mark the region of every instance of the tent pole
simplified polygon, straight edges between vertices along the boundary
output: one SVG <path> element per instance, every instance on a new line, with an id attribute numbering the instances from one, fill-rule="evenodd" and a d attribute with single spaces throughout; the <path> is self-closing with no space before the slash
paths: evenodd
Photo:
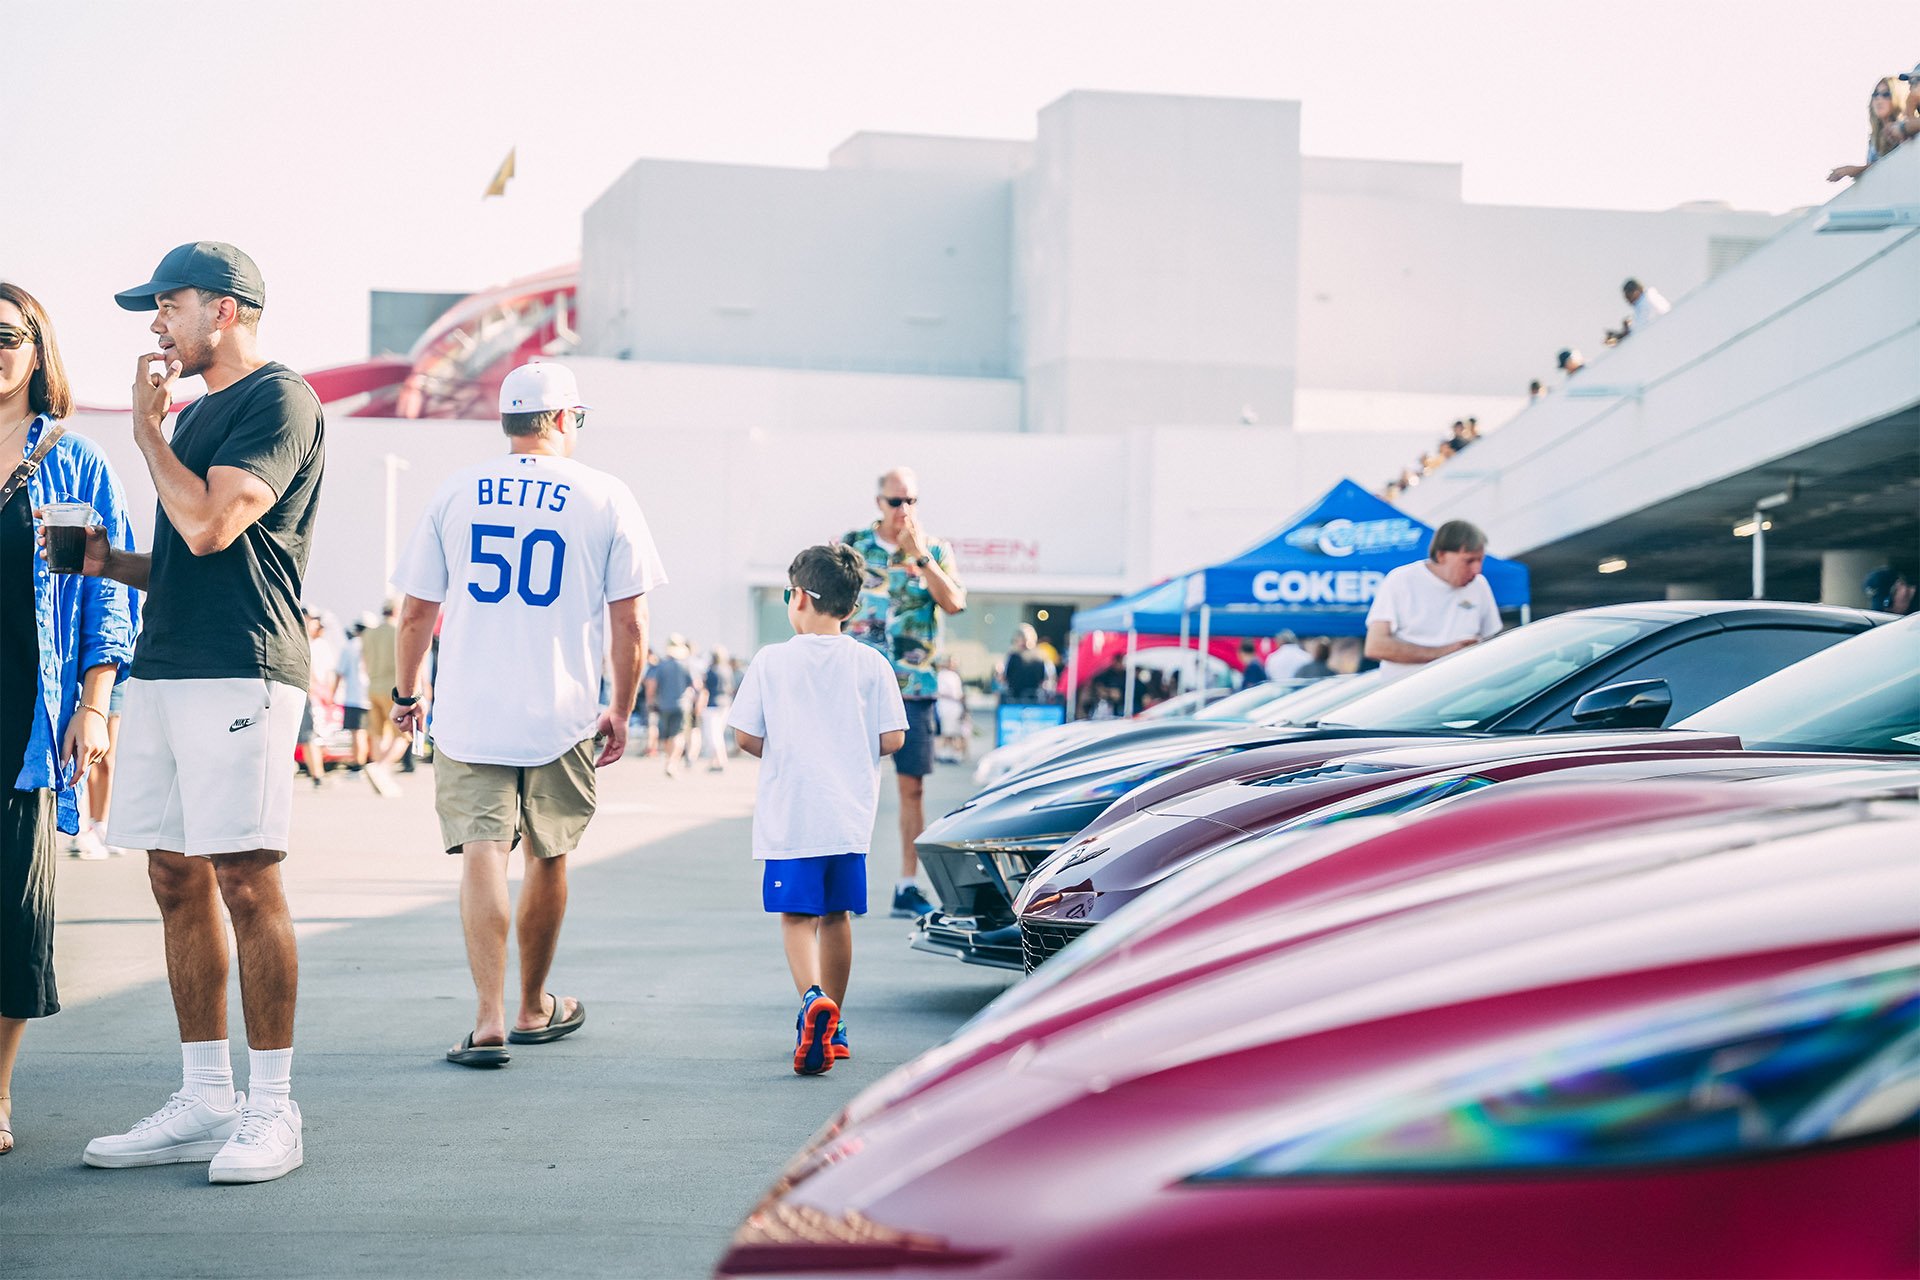
<path id="1" fill-rule="evenodd" d="M 1182 651 L 1181 668 L 1185 668 L 1190 660 L 1187 650 L 1190 636 L 1190 629 L 1189 622 L 1191 615 L 1191 611 L 1183 607 L 1179 640 L 1179 647 Z M 1183 686 L 1179 692 L 1189 692 L 1183 680 Z"/>
<path id="2" fill-rule="evenodd" d="M 1123 717 L 1130 718 L 1134 713 L 1134 694 L 1135 686 L 1133 665 L 1137 646 L 1137 630 L 1134 624 L 1133 616 L 1129 613 L 1127 640 L 1123 669 L 1125 674 L 1123 698 Z"/>
<path id="3" fill-rule="evenodd" d="M 1070 646 L 1067 656 L 1066 689 L 1064 699 L 1066 706 L 1066 718 L 1069 722 L 1075 719 L 1078 689 L 1078 673 L 1080 646 L 1080 635 L 1070 630 L 1069 637 Z"/>
<path id="4" fill-rule="evenodd" d="M 1208 683 L 1208 651 L 1210 628 L 1210 606 L 1203 603 L 1200 610 L 1197 657 L 1198 675 L 1195 687 L 1204 691 Z"/>

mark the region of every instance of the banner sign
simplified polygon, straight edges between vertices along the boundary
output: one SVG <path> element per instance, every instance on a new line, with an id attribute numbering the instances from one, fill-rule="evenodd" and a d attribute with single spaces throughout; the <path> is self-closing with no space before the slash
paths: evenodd
<path id="1" fill-rule="evenodd" d="M 1286 534 L 1284 543 L 1294 548 L 1337 558 L 1349 556 L 1356 553 L 1371 554 L 1409 551 L 1419 547 L 1430 531 L 1425 525 L 1405 517 L 1357 521 L 1341 518 L 1297 527 Z"/>
<path id="2" fill-rule="evenodd" d="M 1002 702 L 997 706 L 995 714 L 995 748 L 1008 745 L 1034 733 L 1066 722 L 1066 705 L 1061 702 L 1029 704 Z"/>

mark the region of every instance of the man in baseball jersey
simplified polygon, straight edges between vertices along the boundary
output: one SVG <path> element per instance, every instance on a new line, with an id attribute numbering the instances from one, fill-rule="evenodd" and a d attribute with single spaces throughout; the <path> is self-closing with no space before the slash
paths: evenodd
<path id="1" fill-rule="evenodd" d="M 394 583 L 405 595 L 398 632 L 394 722 L 409 734 L 427 723 L 420 691 L 436 616 L 444 612 L 433 707 L 437 810 L 445 849 L 464 856 L 461 909 L 468 958 L 479 1000 L 475 1028 L 446 1057 L 460 1066 L 499 1067 L 509 1062 L 508 1044 L 549 1043 L 584 1025 L 584 1004 L 545 989 L 566 906 L 566 856 L 577 846 L 595 809 L 595 771 L 623 755 L 646 647 L 646 593 L 667 579 L 633 493 L 621 480 L 572 460 L 586 417 L 573 374 L 558 363 L 536 362 L 511 371 L 501 386 L 500 408 L 510 452 L 454 474 L 435 496 L 401 560 Z M 516 844 L 524 850 L 525 870 L 518 920 L 521 986 L 517 1018 L 506 1022 L 504 988 L 509 919 L 508 858 Z M 598 707 L 603 654 L 610 661 L 611 706 Z"/>

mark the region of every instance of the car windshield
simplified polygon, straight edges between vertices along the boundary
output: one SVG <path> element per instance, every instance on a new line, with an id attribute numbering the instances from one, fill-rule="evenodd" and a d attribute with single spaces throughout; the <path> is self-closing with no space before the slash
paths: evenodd
<path id="1" fill-rule="evenodd" d="M 1674 727 L 1736 734 L 1748 749 L 1794 749 L 1920 754 L 1920 617 L 1878 627 L 1807 658 L 1697 712 Z"/>
<path id="2" fill-rule="evenodd" d="M 1136 718 L 1148 720 L 1190 716 L 1203 708 L 1220 695 L 1216 690 L 1197 690 L 1181 694 L 1139 711 Z"/>
<path id="3" fill-rule="evenodd" d="M 1668 624 L 1661 621 L 1627 616 L 1562 615 L 1520 627 L 1420 669 L 1324 717 L 1320 723 L 1377 730 L 1479 730 L 1559 681 L 1625 645 Z"/>
<path id="4" fill-rule="evenodd" d="M 1356 675 L 1327 678 L 1261 709 L 1254 717 L 1256 722 L 1271 727 L 1301 726 L 1314 724 L 1334 710 L 1382 686 L 1385 677 L 1377 672 L 1369 672 Z"/>
<path id="5" fill-rule="evenodd" d="M 1308 682 L 1290 681 L 1268 681 L 1229 695 L 1197 712 L 1193 718 L 1205 721 L 1247 721 L 1258 710 L 1300 692 L 1308 686 Z"/>

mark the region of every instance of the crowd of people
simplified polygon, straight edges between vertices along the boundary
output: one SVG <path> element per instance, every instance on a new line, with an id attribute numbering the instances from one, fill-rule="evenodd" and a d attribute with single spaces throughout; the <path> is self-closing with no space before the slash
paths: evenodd
<path id="1" fill-rule="evenodd" d="M 1391 500 L 1419 484 L 1423 478 L 1434 473 L 1448 461 L 1481 438 L 1481 430 L 1477 417 L 1470 416 L 1454 420 L 1446 437 L 1406 467 L 1380 491 L 1379 496 Z"/>
<path id="2" fill-rule="evenodd" d="M 1378 495 L 1392 501 L 1422 482 L 1482 436 L 1477 417 L 1468 417 L 1454 421 L 1448 435 L 1383 486 Z M 1606 329 L 1602 341 L 1604 346 L 1616 346 L 1636 332 L 1642 331 L 1671 310 L 1671 305 L 1658 289 L 1631 277 L 1622 284 L 1621 293 L 1629 308 L 1616 329 Z M 1570 380 L 1586 366 L 1579 348 L 1570 347 L 1559 350 L 1555 362 L 1563 383 Z M 1528 396 L 1530 403 L 1551 393 L 1552 388 L 1539 378 L 1529 383 Z"/>
<path id="3" fill-rule="evenodd" d="M 1920 136 L 1920 63 L 1908 71 L 1881 77 L 1873 85 L 1869 97 L 1864 158 L 1861 164 L 1844 164 L 1833 168 L 1826 177 L 1829 182 L 1858 178 L 1881 159 L 1897 148 Z"/>
<path id="4" fill-rule="evenodd" d="M 180 1034 L 181 1084 L 156 1112 L 87 1144 L 82 1162 L 105 1169 L 203 1161 L 214 1184 L 273 1181 L 304 1163 L 304 1123 L 291 1091 L 298 950 L 279 865 L 295 846 L 292 795 L 297 766 L 325 786 L 329 748 L 382 792 L 429 736 L 441 850 L 461 858 L 460 919 L 477 1001 L 471 1029 L 443 1056 L 460 1067 L 506 1066 L 513 1046 L 551 1043 L 585 1026 L 585 1002 L 548 989 L 566 904 L 566 862 L 595 815 L 598 773 L 637 746 L 662 757 L 668 777 L 700 761 L 722 770 L 732 747 L 759 757 L 751 855 L 763 862 L 762 909 L 777 918 L 797 996 L 792 1069 L 814 1075 L 853 1057 L 843 1010 L 851 962 L 850 916 L 863 912 L 883 757 L 895 760 L 901 865 L 888 905 L 896 918 L 930 911 L 913 855 L 939 736 L 962 732 L 965 694 L 942 648 L 943 618 L 967 607 L 951 547 L 919 526 L 917 476 L 901 467 L 879 477 L 874 520 L 793 559 L 786 596 L 793 640 L 764 648 L 746 668 L 719 647 L 700 655 L 678 634 L 651 651 L 647 595 L 667 580 L 642 512 L 625 482 L 573 459 L 588 417 L 572 372 L 547 360 L 516 368 L 499 388 L 504 452 L 446 478 L 414 531 L 393 576 L 397 600 L 340 628 L 301 598 L 325 468 L 325 420 L 312 388 L 257 347 L 267 289 L 250 257 L 231 245 L 199 241 L 169 251 L 147 282 L 115 296 L 121 308 L 150 314 L 155 346 L 135 362 L 130 429 L 158 496 L 150 550 L 135 550 L 124 492 L 101 450 L 63 424 L 73 408 L 50 316 L 26 290 L 0 282 L 0 455 L 18 459 L 0 481 L 0 758 L 20 762 L 0 804 L 0 1156 L 14 1148 L 12 1081 L 28 1021 L 59 1012 L 53 964 L 53 868 L 59 834 L 81 838 L 83 805 L 106 823 L 102 844 L 144 852 L 166 940 L 168 981 Z M 249 1075 L 236 1089 L 226 1003 L 229 920 L 237 946 Z M 510 1010 L 506 942 L 517 921 L 520 982 Z M 180 378 L 202 377 L 207 392 L 173 414 Z M 515 850 L 526 864 L 516 912 L 506 871 Z"/>

